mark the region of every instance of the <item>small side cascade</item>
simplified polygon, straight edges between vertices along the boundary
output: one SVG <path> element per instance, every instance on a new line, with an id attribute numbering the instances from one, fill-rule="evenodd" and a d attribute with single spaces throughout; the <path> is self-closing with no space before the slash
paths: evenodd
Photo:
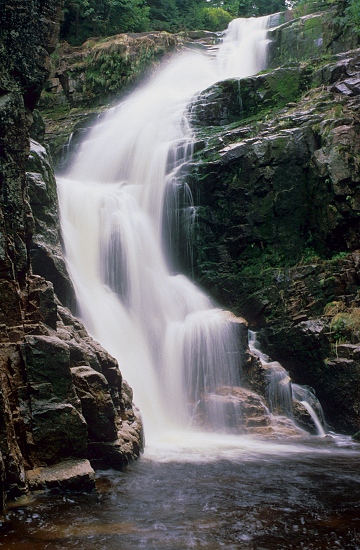
<path id="1" fill-rule="evenodd" d="M 251 352 L 259 358 L 265 371 L 266 387 L 266 395 L 270 410 L 273 414 L 284 414 L 287 416 L 292 416 L 292 401 L 291 380 L 288 373 L 279 362 L 273 361 L 265 354 L 260 351 L 255 332 L 249 331 L 249 347 Z"/>
<path id="2" fill-rule="evenodd" d="M 266 396 L 271 414 L 283 414 L 298 421 L 303 425 L 308 424 L 313 424 L 317 436 L 326 436 L 326 424 L 322 408 L 312 389 L 308 387 L 292 383 L 289 373 L 282 366 L 278 361 L 271 361 L 270 357 L 260 350 L 256 332 L 249 331 L 249 349 L 254 355 L 258 357 L 264 370 L 264 375 L 266 382 Z M 298 409 L 298 403 L 309 417 L 308 422 L 303 422 L 299 419 L 302 415 L 295 411 L 294 408 Z"/>
<path id="3" fill-rule="evenodd" d="M 319 401 L 316 397 L 312 389 L 306 386 L 296 384 L 292 384 L 292 395 L 293 399 L 301 403 L 306 410 L 309 414 L 317 431 L 317 435 L 324 437 L 327 432 L 327 428 L 325 419 L 323 411 L 321 405 Z"/>
<path id="4" fill-rule="evenodd" d="M 70 157 L 72 149 L 73 143 L 74 132 L 71 132 L 70 136 L 69 136 L 68 140 L 62 147 L 60 158 L 59 168 L 57 169 L 60 169 L 68 164 Z"/>

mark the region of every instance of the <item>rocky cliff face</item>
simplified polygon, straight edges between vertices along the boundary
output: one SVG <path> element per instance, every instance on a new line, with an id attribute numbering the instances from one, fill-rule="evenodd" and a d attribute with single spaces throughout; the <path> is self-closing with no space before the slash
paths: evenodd
<path id="1" fill-rule="evenodd" d="M 49 70 L 49 54 L 55 47 L 62 6 L 61 0 L 49 0 L 42 2 L 18 0 L 14 2 L 3 2 L 0 16 L 0 323 L 0 509 L 4 508 L 7 496 L 12 498 L 33 488 L 61 486 L 92 488 L 94 484 L 94 473 L 89 461 L 94 465 L 103 464 L 119 467 L 139 454 L 141 447 L 141 421 L 137 410 L 133 408 L 131 390 L 123 380 L 116 361 L 88 336 L 84 328 L 61 303 L 71 303 L 72 291 L 60 249 L 55 185 L 52 168 L 45 149 L 35 141 L 30 144 L 30 134 L 41 140 L 41 128 L 33 112 Z"/>
<path id="2" fill-rule="evenodd" d="M 151 32 L 139 34 L 120 34 L 102 40 L 94 38 L 87 41 L 80 47 L 73 47 L 66 43 L 59 43 L 51 58 L 51 73 L 46 81 L 39 105 L 47 126 L 46 141 L 49 145 L 54 162 L 58 163 L 61 159 L 65 147 L 71 134 L 72 138 L 72 148 L 83 136 L 89 126 L 110 102 L 115 100 L 133 88 L 140 80 L 145 78 L 166 57 L 184 45 L 184 36 L 165 32 Z"/>
<path id="3" fill-rule="evenodd" d="M 197 136 L 196 153 L 190 173 L 187 178 L 197 204 L 197 223 L 192 229 L 191 239 L 195 252 L 194 269 L 197 280 L 222 302 L 250 320 L 251 325 L 261 330 L 262 343 L 270 354 L 288 368 L 295 382 L 313 385 L 323 403 L 327 417 L 334 428 L 351 433 L 360 429 L 359 408 L 360 375 L 356 349 L 360 339 L 354 319 L 357 315 L 359 283 L 358 262 L 360 215 L 358 200 L 360 146 L 359 135 L 360 51 L 354 50 L 329 57 L 329 52 L 341 50 L 348 41 L 340 32 L 342 43 L 336 44 L 329 34 L 330 22 L 315 14 L 273 30 L 274 42 L 271 51 L 270 66 L 284 61 L 286 50 L 292 57 L 288 34 L 292 28 L 292 43 L 296 45 L 297 59 L 324 52 L 324 44 L 328 44 L 326 56 L 291 63 L 251 78 L 221 82 L 202 93 L 190 109 Z M 352 35 L 350 43 L 354 46 L 358 39 Z M 306 28 L 317 29 L 311 33 L 306 35 Z M 341 348 L 342 342 L 353 346 Z"/>

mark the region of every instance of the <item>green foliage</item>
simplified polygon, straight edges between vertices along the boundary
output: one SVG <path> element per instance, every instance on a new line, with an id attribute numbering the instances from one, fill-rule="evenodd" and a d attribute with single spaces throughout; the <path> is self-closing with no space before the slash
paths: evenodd
<path id="1" fill-rule="evenodd" d="M 206 3 L 212 7 L 219 8 L 220 8 L 231 14 L 233 17 L 237 17 L 239 14 L 239 1 L 237 0 L 211 0 Z"/>
<path id="2" fill-rule="evenodd" d="M 150 24 L 152 29 L 155 30 L 176 31 L 179 26 L 180 22 L 180 16 L 178 8 L 175 0 L 147 0 L 147 3 L 150 8 L 149 17 L 151 22 Z"/>
<path id="3" fill-rule="evenodd" d="M 286 0 L 122 0 L 64 0 L 64 18 L 61 30 L 61 38 L 66 40 L 73 45 L 79 45 L 92 36 L 98 36 L 102 37 L 120 33 L 160 30 L 175 32 L 182 30 L 195 30 L 204 29 L 216 32 L 225 28 L 233 17 L 239 17 L 260 16 L 286 10 Z"/>
<path id="4" fill-rule="evenodd" d="M 360 36 L 360 0 L 350 0 L 346 9 L 345 8 L 345 13 L 344 22 L 349 26 L 354 28 Z"/>
<path id="5" fill-rule="evenodd" d="M 279 12 L 287 10 L 286 0 L 254 0 L 256 1 L 248 0 L 239 0 L 238 16 L 242 17 L 261 16 Z"/>
<path id="6" fill-rule="evenodd" d="M 176 0 L 176 2 L 180 16 L 179 23 L 180 29 L 197 30 L 203 28 L 203 9 L 208 3 L 204 0 Z"/>
<path id="7" fill-rule="evenodd" d="M 304 250 L 300 260 L 297 264 L 299 266 L 318 263 L 320 261 L 320 257 L 318 253 L 311 247 L 305 247 Z"/>
<path id="8" fill-rule="evenodd" d="M 132 56 L 121 38 L 111 39 L 100 41 L 92 50 L 87 60 L 84 87 L 89 103 L 96 103 L 96 99 L 100 96 L 112 96 L 118 93 L 131 83 L 137 80 L 144 71 L 154 60 L 158 56 L 162 54 L 161 46 L 157 48 L 143 40 L 140 47 L 136 51 L 136 55 Z"/>
<path id="9" fill-rule="evenodd" d="M 77 45 L 82 43 L 91 36 L 105 36 L 125 32 L 141 32 L 149 29 L 149 14 L 150 8 L 146 5 L 145 0 L 65 0 L 64 11 L 64 20 L 61 29 L 60 37 L 69 41 L 72 45 Z"/>
<path id="10" fill-rule="evenodd" d="M 225 30 L 233 17 L 230 13 L 219 7 L 210 7 L 202 9 L 203 19 L 203 25 L 205 29 L 211 31 L 215 32 Z"/>
<path id="11" fill-rule="evenodd" d="M 336 341 L 343 341 L 358 342 L 360 335 L 360 308 L 353 308 L 346 311 L 341 311 L 335 315 L 332 319 L 330 323 L 331 332 L 333 333 L 333 339 Z"/>

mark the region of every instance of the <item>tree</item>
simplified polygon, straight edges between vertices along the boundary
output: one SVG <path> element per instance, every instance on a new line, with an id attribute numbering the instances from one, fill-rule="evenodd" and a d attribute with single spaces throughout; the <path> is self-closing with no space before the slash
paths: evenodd
<path id="1" fill-rule="evenodd" d="M 210 5 L 208 6 L 219 8 L 224 10 L 229 13 L 234 17 L 237 17 L 239 12 L 239 0 L 206 0 L 206 4 Z"/>
<path id="2" fill-rule="evenodd" d="M 287 4 L 287 0 L 208 0 L 208 4 L 212 6 L 221 8 L 225 10 L 235 17 L 249 17 L 266 15 L 279 12 L 284 11 L 288 8 Z"/>
<path id="3" fill-rule="evenodd" d="M 261 16 L 279 12 L 287 10 L 286 0 L 239 0 L 238 5 L 238 16 L 245 17 L 257 16 Z"/>
<path id="4" fill-rule="evenodd" d="M 180 26 L 184 29 L 195 30 L 203 28 L 203 16 L 202 9 L 207 5 L 206 0 L 176 0 L 176 4 L 180 15 Z"/>
<path id="5" fill-rule="evenodd" d="M 146 5 L 145 0 L 65 0 L 64 11 L 64 20 L 61 29 L 60 37 L 75 45 L 80 44 L 91 36 L 103 36 L 125 32 L 141 32 L 149 29 L 149 18 L 148 16 L 150 8 Z"/>
<path id="6" fill-rule="evenodd" d="M 228 26 L 230 22 L 233 18 L 231 14 L 222 8 L 220 7 L 207 7 L 203 9 L 202 13 L 203 17 L 203 27 L 207 30 L 215 32 L 224 30 Z"/>
<path id="7" fill-rule="evenodd" d="M 151 29 L 156 30 L 176 31 L 178 29 L 180 22 L 180 16 L 178 8 L 175 0 L 147 0 L 147 3 L 150 8 L 149 16 L 150 20 L 150 25 Z"/>
<path id="8" fill-rule="evenodd" d="M 126 32 L 141 32 L 149 29 L 149 13 L 150 9 L 145 0 L 106 0 L 110 4 L 110 8 L 108 18 L 106 22 L 106 34 L 108 35 Z"/>
<path id="9" fill-rule="evenodd" d="M 349 0 L 348 5 L 345 10 L 345 23 L 350 26 L 355 28 L 356 32 L 360 35 L 360 0 Z"/>

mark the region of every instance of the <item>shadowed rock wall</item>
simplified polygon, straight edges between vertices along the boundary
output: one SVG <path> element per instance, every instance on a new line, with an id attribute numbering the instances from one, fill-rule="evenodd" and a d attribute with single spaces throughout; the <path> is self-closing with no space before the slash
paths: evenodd
<path id="1" fill-rule="evenodd" d="M 12 498 L 32 488 L 54 487 L 93 488 L 94 473 L 89 461 L 96 465 L 104 460 L 113 467 L 120 467 L 138 455 L 141 449 L 141 422 L 138 411 L 132 407 L 132 391 L 122 379 L 117 362 L 89 337 L 84 328 L 61 303 L 70 303 L 72 291 L 60 247 L 56 192 L 52 166 L 45 149 L 33 140 L 30 151 L 30 134 L 41 140 L 41 123 L 33 112 L 49 72 L 49 55 L 55 47 L 62 7 L 62 0 L 2 0 L 0 7 L 0 509 L 4 508 L 7 496 Z"/>

